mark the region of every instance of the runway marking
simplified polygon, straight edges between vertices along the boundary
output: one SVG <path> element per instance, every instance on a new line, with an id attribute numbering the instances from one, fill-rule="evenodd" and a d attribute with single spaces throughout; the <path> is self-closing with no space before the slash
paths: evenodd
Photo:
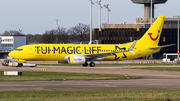
<path id="1" fill-rule="evenodd" d="M 116 86 L 108 85 L 104 85 L 104 86 L 111 87 L 118 87 Z"/>

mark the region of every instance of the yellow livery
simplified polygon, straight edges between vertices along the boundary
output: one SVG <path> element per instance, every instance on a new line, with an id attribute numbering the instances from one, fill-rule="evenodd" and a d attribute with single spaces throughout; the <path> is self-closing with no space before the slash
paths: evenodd
<path id="1" fill-rule="evenodd" d="M 159 52 L 161 48 L 166 47 L 171 45 L 162 46 L 158 46 L 158 44 L 161 34 L 165 17 L 166 16 L 160 16 L 156 21 L 143 36 L 142 38 L 133 42 L 128 43 L 124 44 L 112 44 L 114 45 L 106 44 L 42 44 L 26 45 L 19 47 L 8 54 L 10 56 L 17 59 L 22 62 L 31 61 L 60 61 L 64 63 L 75 64 L 83 64 L 83 66 L 88 66 L 88 62 L 90 62 L 89 65 L 94 68 L 95 64 L 93 61 L 116 61 L 132 59 L 150 55 L 154 53 Z"/>

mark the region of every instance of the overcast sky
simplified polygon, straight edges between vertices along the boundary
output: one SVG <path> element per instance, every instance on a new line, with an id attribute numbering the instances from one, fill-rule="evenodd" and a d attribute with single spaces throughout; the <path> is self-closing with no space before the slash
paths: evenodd
<path id="1" fill-rule="evenodd" d="M 45 31 L 49 30 L 57 28 L 56 27 L 55 19 L 60 19 L 59 26 L 62 27 L 69 29 L 67 28 L 73 27 L 79 23 L 90 24 L 90 0 L 0 0 L 0 33 L 3 33 L 5 31 L 22 29 L 23 34 L 43 34 Z M 103 5 L 108 3 L 111 11 L 109 14 L 109 23 L 112 24 L 116 24 L 120 23 L 124 21 L 128 24 L 135 23 L 135 19 L 138 18 L 143 18 L 144 16 L 144 9 L 142 4 L 134 4 L 129 0 L 102 0 L 102 5 Z M 180 15 L 180 0 L 168 0 L 165 4 L 161 4 L 155 5 L 155 17 L 157 17 L 161 15 L 165 15 L 167 17 L 172 17 L 176 15 Z M 99 24 L 99 7 L 95 0 L 92 1 L 94 2 L 93 9 L 93 28 L 98 28 Z M 104 7 L 101 10 L 102 17 L 101 21 L 102 23 L 106 23 L 107 15 L 107 11 Z"/>

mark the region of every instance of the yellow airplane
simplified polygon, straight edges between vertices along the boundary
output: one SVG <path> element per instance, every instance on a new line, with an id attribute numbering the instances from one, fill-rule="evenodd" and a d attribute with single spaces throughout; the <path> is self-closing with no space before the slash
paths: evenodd
<path id="1" fill-rule="evenodd" d="M 128 43 L 124 44 L 112 44 L 114 45 L 106 44 L 42 44 L 26 45 L 19 47 L 8 54 L 10 56 L 17 59 L 22 62 L 31 61 L 61 61 L 62 63 L 77 64 L 81 64 L 84 66 L 88 66 L 88 62 L 89 62 L 89 66 L 94 67 L 95 65 L 94 61 L 116 61 L 133 59 L 145 56 L 148 56 L 154 53 L 159 52 L 161 48 L 170 46 L 174 45 L 174 44 L 162 46 L 158 46 L 158 44 L 162 30 L 164 22 L 165 16 L 160 16 L 156 21 L 142 37 L 142 38 L 133 42 Z"/>

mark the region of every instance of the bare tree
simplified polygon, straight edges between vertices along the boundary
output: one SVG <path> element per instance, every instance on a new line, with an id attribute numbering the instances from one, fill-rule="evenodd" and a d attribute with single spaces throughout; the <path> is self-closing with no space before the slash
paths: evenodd
<path id="1" fill-rule="evenodd" d="M 40 42 L 42 35 L 38 34 L 35 34 L 34 37 L 35 42 Z"/>
<path id="2" fill-rule="evenodd" d="M 74 32 L 76 31 L 72 30 L 75 28 L 71 27 L 68 31 L 70 40 L 70 42 L 74 42 L 78 41 L 76 37 L 77 35 L 78 34 Z"/>
<path id="3" fill-rule="evenodd" d="M 43 43 L 56 43 L 56 41 L 55 30 L 50 30 L 52 31 L 46 31 L 42 36 L 40 42 Z"/>
<path id="4" fill-rule="evenodd" d="M 43 43 L 56 43 L 56 38 L 58 38 L 58 43 L 62 43 L 75 42 L 85 41 L 89 41 L 89 34 L 90 30 L 89 25 L 84 24 L 80 23 L 75 26 L 76 27 L 71 27 L 69 30 L 65 28 L 61 27 L 62 28 L 58 28 L 58 33 L 56 36 L 56 30 L 53 30 L 47 31 L 42 35 L 38 34 L 34 35 L 30 34 L 27 34 L 26 37 L 27 44 L 32 43 L 38 43 L 36 42 Z M 8 31 L 6 31 L 0 35 L 4 36 L 25 36 L 25 35 L 18 31 L 12 30 Z"/>
<path id="5" fill-rule="evenodd" d="M 6 31 L 0 35 L 4 36 L 10 36 L 10 32 L 9 31 Z"/>
<path id="6" fill-rule="evenodd" d="M 68 32 L 66 28 L 60 27 L 62 28 L 58 28 L 58 33 L 57 38 L 58 36 L 58 40 L 59 44 L 60 42 L 64 43 L 62 42 L 67 43 L 68 41 Z"/>
<path id="7" fill-rule="evenodd" d="M 26 41 L 29 42 L 34 42 L 35 40 L 34 39 L 34 35 L 30 34 L 29 34 L 27 35 L 26 36 Z"/>
<path id="8" fill-rule="evenodd" d="M 68 32 L 69 32 L 72 37 L 71 37 L 73 41 L 73 42 L 77 40 L 78 41 L 88 41 L 89 40 L 90 26 L 89 25 L 85 25 L 85 24 L 80 23 L 78 24 L 74 27 L 71 27 Z"/>
<path id="9" fill-rule="evenodd" d="M 42 35 L 38 34 L 32 35 L 34 34 L 27 34 L 26 37 L 27 44 L 34 43 L 32 44 L 36 43 L 40 43 Z"/>
<path id="10" fill-rule="evenodd" d="M 6 31 L 0 35 L 4 36 L 25 36 L 25 35 L 18 31 L 14 30 L 9 30 L 11 31 Z"/>

